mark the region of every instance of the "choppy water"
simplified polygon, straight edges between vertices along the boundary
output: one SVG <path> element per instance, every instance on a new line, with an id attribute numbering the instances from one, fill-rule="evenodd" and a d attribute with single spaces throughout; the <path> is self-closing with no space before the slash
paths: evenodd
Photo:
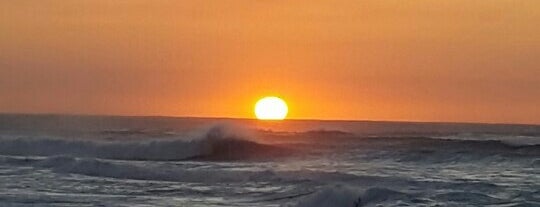
<path id="1" fill-rule="evenodd" d="M 268 123 L 246 120 L 160 118 L 156 117 L 108 117 L 0 115 L 0 206 L 246 206 L 297 206 L 301 207 L 354 206 L 540 206 L 540 126 L 415 123 L 291 121 Z"/>

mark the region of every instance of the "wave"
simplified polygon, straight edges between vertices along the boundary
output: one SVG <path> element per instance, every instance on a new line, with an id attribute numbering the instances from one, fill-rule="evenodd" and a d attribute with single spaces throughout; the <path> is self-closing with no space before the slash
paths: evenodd
<path id="1" fill-rule="evenodd" d="M 161 166 L 157 165 L 151 166 L 141 166 L 125 163 L 119 163 L 103 160 L 91 158 L 77 158 L 62 156 L 57 157 L 51 157 L 36 163 L 36 166 L 50 168 L 54 171 L 60 173 L 73 173 L 91 176 L 116 178 L 121 179 L 148 180 L 188 182 L 224 183 L 227 182 L 240 182 L 257 181 L 271 179 L 273 174 L 269 172 L 260 172 L 217 170 L 192 170 L 178 167 L 172 168 L 169 166 Z"/>
<path id="2" fill-rule="evenodd" d="M 144 180 L 167 181 L 198 183 L 212 183 L 245 182 L 251 181 L 260 182 L 296 182 L 313 181 L 352 182 L 364 184 L 368 184 L 374 181 L 388 183 L 398 183 L 401 179 L 376 176 L 359 176 L 350 174 L 335 172 L 324 172 L 307 170 L 287 171 L 275 171 L 262 168 L 258 170 L 231 170 L 227 168 L 201 168 L 200 165 L 185 163 L 177 163 L 171 166 L 171 162 L 137 161 L 114 160 L 94 158 L 85 158 L 60 155 L 61 156 L 39 157 L 17 156 L 0 156 L 0 163 L 17 166 L 29 166 L 39 168 L 49 169 L 57 173 L 70 173 L 98 177 L 105 177 L 123 179 Z"/>
<path id="3" fill-rule="evenodd" d="M 423 199 L 419 199 L 409 194 L 381 187 L 373 187 L 369 188 L 363 192 L 357 189 L 340 185 L 335 186 L 327 186 L 312 194 L 304 197 L 303 199 L 292 204 L 288 204 L 285 206 L 298 207 L 324 207 L 347 206 L 355 207 L 368 206 L 377 206 L 384 204 L 394 203 L 397 201 L 403 202 L 401 201 L 407 200 L 411 203 L 422 203 Z"/>
<path id="4" fill-rule="evenodd" d="M 300 200 L 293 204 L 289 204 L 284 207 L 326 207 L 343 206 L 360 207 L 361 203 L 360 193 L 353 189 L 348 188 L 343 186 L 333 186 L 324 188 Z"/>
<path id="5" fill-rule="evenodd" d="M 3 163 L 18 166 L 30 166 L 40 168 L 49 169 L 57 173 L 86 175 L 96 177 L 103 177 L 121 179 L 144 180 L 166 181 L 179 182 L 204 183 L 220 183 L 239 182 L 262 181 L 269 181 L 280 180 L 272 171 L 234 171 L 223 169 L 204 169 L 193 167 L 164 165 L 157 162 L 109 160 L 94 158 L 80 158 L 68 156 L 53 156 L 45 158 L 33 157 L 0 156 L 0 162 Z"/>
<path id="6" fill-rule="evenodd" d="M 402 162 L 441 163 L 451 163 L 474 162 L 495 163 L 508 161 L 530 163 L 532 159 L 540 157 L 540 145 L 530 145 L 520 146 L 510 145 L 502 141 L 494 140 L 459 140 L 418 137 L 416 138 L 372 138 L 355 146 L 355 153 L 360 153 L 361 157 L 369 160 L 386 159 L 390 159 Z"/>
<path id="7" fill-rule="evenodd" d="M 282 205 L 284 207 L 326 207 L 345 206 L 356 207 L 379 206 L 438 206 L 442 203 L 465 203 L 472 204 L 476 206 L 483 206 L 497 204 L 506 204 L 503 206 L 533 206 L 533 202 L 518 200 L 512 200 L 512 198 L 501 198 L 491 195 L 477 192 L 465 191 L 427 192 L 421 192 L 411 193 L 403 192 L 385 187 L 370 187 L 364 190 L 357 189 L 350 186 L 337 185 L 333 186 L 326 186 L 319 190 L 301 198 L 297 201 Z"/>
<path id="8" fill-rule="evenodd" d="M 531 144 L 536 138 L 532 138 L 525 144 L 508 143 L 509 138 L 502 140 L 488 140 L 448 137 L 428 137 L 360 136 L 343 131 L 314 131 L 287 133 L 279 132 L 263 132 L 255 136 L 251 136 L 236 128 L 226 125 L 218 125 L 197 133 L 185 135 L 170 133 L 165 137 L 155 136 L 156 132 L 145 132 L 124 130 L 111 132 L 107 131 L 103 133 L 129 137 L 120 139 L 93 139 L 83 138 L 73 139 L 53 137 L 24 137 L 12 138 L 0 137 L 0 155 L 29 156 L 49 156 L 66 155 L 76 157 L 84 157 L 123 160 L 154 160 L 158 161 L 191 160 L 211 160 L 215 161 L 232 160 L 267 159 L 310 153 L 323 156 L 330 151 L 324 149 L 355 153 L 351 156 L 365 155 L 364 158 L 371 159 L 387 158 L 405 162 L 443 162 L 466 161 L 485 159 L 496 161 L 503 159 L 526 158 L 530 164 L 530 158 L 540 158 L 540 145 Z M 141 138 L 132 139 L 131 134 L 140 134 Z"/>
<path id="9" fill-rule="evenodd" d="M 17 156 L 0 156 L 0 163 L 17 166 L 28 166 L 49 169 L 58 173 L 71 173 L 99 177 L 106 177 L 124 179 L 165 181 L 222 183 L 223 182 L 262 181 L 270 182 L 287 181 L 330 181 L 343 182 L 355 180 L 364 183 L 367 181 L 376 180 L 380 181 L 389 179 L 384 177 L 372 176 L 365 177 L 335 172 L 323 172 L 307 170 L 290 171 L 252 170 L 231 170 L 227 168 L 202 168 L 198 165 L 193 163 L 175 163 L 172 167 L 170 162 L 140 161 L 116 160 L 82 157 L 75 157 L 64 155 L 41 157 Z"/>
<path id="10" fill-rule="evenodd" d="M 518 147 L 523 146 L 536 146 L 534 145 L 540 146 L 540 134 L 501 134 L 479 133 L 463 133 L 459 134 L 442 136 L 436 136 L 433 138 L 446 139 L 456 140 L 473 141 L 499 141 L 507 145 L 512 146 Z"/>
<path id="11" fill-rule="evenodd" d="M 298 146 L 316 153 L 322 157 L 337 150 L 347 154 L 351 158 L 372 160 L 383 159 L 390 159 L 402 162 L 414 162 L 439 163 L 481 161 L 493 162 L 508 161 L 522 161 L 530 163 L 532 159 L 540 157 L 540 144 L 536 144 L 540 137 L 506 137 L 499 140 L 492 138 L 482 137 L 472 138 L 447 136 L 443 137 L 439 136 L 383 136 L 379 135 L 363 136 L 348 133 L 341 131 L 337 132 L 319 131 L 309 131 L 286 134 L 282 133 L 271 137 L 272 140 L 280 140 L 283 142 L 290 142 L 299 143 Z"/>
<path id="12" fill-rule="evenodd" d="M 437 154 L 441 153 L 459 155 L 470 155 L 477 156 L 480 158 L 486 156 L 524 157 L 535 157 L 540 156 L 540 145 L 531 145 L 527 144 L 523 145 L 518 145 L 514 143 L 509 144 L 508 142 L 501 140 L 467 140 L 445 139 L 429 138 L 429 140 L 419 141 L 418 144 L 417 151 L 420 150 L 422 154 Z"/>
<path id="13" fill-rule="evenodd" d="M 281 147 L 265 144 L 258 143 L 254 141 L 230 127 L 221 125 L 213 127 L 199 135 L 192 137 L 179 137 L 171 139 L 131 140 L 103 140 L 52 138 L 0 138 L 0 154 L 6 155 L 27 156 L 44 156 L 67 155 L 77 157 L 89 157 L 109 159 L 128 160 L 189 160 L 193 159 L 226 160 L 259 158 L 274 157 L 280 155 L 286 155 L 289 151 Z"/>
<path id="14" fill-rule="evenodd" d="M 80 158 L 68 156 L 34 157 L 0 156 L 0 163 L 19 166 L 29 166 L 39 169 L 47 169 L 60 174 L 76 174 L 103 178 L 162 181 L 189 183 L 209 183 L 213 185 L 220 183 L 224 184 L 254 182 L 280 184 L 287 184 L 296 183 L 299 187 L 276 194 L 261 195 L 260 199 L 242 201 L 247 204 L 264 202 L 283 201 L 288 202 L 283 206 L 298 207 L 367 206 L 404 206 L 398 204 L 408 204 L 405 206 L 430 205 L 437 201 L 474 203 L 480 205 L 495 203 L 512 198 L 499 198 L 493 195 L 478 192 L 488 192 L 500 186 L 486 186 L 482 183 L 473 183 L 469 181 L 458 182 L 424 181 L 412 180 L 400 177 L 368 176 L 356 175 L 337 172 L 326 172 L 305 170 L 289 171 L 257 170 L 231 170 L 227 167 L 206 168 L 194 163 L 176 163 L 172 166 L 170 162 L 136 161 L 113 160 L 93 158 Z M 427 192 L 407 191 L 407 189 L 445 189 L 440 191 Z M 322 187 L 318 184 L 329 184 Z M 532 196 L 530 200 L 535 200 Z"/>
<path id="15" fill-rule="evenodd" d="M 449 143 L 447 142 L 466 144 L 464 145 L 471 144 L 483 143 L 491 145 L 497 145 L 515 149 L 531 147 L 540 147 L 540 136 L 511 135 L 509 134 L 490 134 L 480 133 L 474 134 L 470 133 L 458 134 L 418 134 L 414 135 L 408 134 L 394 134 L 390 135 L 382 134 L 377 134 L 365 135 L 353 133 L 348 131 L 332 130 L 307 130 L 309 131 L 293 132 L 282 132 L 262 131 L 265 135 L 270 137 L 274 140 L 289 141 L 289 142 L 300 141 L 304 143 L 308 142 L 320 144 L 339 144 L 340 142 L 345 145 L 357 142 L 375 142 L 380 141 L 389 142 L 394 144 L 398 143 L 416 142 L 421 141 L 425 143 L 430 142 L 438 142 Z"/>

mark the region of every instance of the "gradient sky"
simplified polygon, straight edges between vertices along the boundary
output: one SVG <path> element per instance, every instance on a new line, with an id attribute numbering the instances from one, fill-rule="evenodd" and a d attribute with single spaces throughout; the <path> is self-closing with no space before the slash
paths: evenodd
<path id="1" fill-rule="evenodd" d="M 382 0 L 372 1 L 344 0 L 209 0 L 205 1 L 139 0 L 16 0 L 0 2 L 0 112 L 192 116 L 253 117 L 252 107 L 258 98 L 267 95 L 278 95 L 290 104 L 290 118 L 492 122 L 540 123 L 540 0 L 471 0 L 425 1 Z"/>

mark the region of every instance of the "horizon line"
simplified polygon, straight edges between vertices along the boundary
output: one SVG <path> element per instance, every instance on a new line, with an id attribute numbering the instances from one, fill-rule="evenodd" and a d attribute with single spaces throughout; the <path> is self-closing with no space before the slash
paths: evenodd
<path id="1" fill-rule="evenodd" d="M 242 117 L 210 116 L 192 116 L 184 115 L 186 116 L 178 115 L 148 115 L 136 114 L 132 115 L 118 114 L 97 114 L 77 113 L 33 112 L 0 112 L 0 116 L 5 115 L 18 115 L 41 116 L 65 116 L 98 117 L 123 117 L 158 118 L 197 119 L 222 119 L 239 120 L 262 121 L 266 120 L 259 120 L 255 118 Z M 335 119 L 313 118 L 287 118 L 284 120 L 276 120 L 279 121 L 307 121 L 330 122 L 368 122 L 391 123 L 402 123 L 425 124 L 452 124 L 485 125 L 512 125 L 531 126 L 540 127 L 540 123 L 527 123 L 497 122 L 493 122 L 455 121 L 432 121 L 410 120 L 387 120 L 365 119 Z"/>

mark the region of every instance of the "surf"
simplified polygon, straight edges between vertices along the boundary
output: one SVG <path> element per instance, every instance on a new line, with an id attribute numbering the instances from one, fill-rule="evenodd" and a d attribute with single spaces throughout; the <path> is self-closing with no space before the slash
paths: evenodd
<path id="1" fill-rule="evenodd" d="M 182 137 L 156 139 L 154 138 L 131 140 L 116 140 L 63 138 L 47 137 L 34 137 L 0 138 L 0 154 L 5 155 L 30 156 L 51 156 L 64 155 L 76 157 L 85 157 L 124 160 L 152 160 L 156 161 L 187 160 L 230 160 L 260 158 L 279 156 L 289 153 L 285 148 L 268 144 L 259 143 L 227 126 L 216 125 L 197 135 L 189 135 Z"/>

